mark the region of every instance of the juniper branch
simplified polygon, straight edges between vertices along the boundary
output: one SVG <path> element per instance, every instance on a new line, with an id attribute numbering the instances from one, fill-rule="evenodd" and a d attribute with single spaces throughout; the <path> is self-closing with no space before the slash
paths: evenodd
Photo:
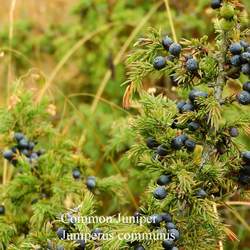
<path id="1" fill-rule="evenodd" d="M 226 77 L 224 69 L 224 67 L 226 60 L 226 54 L 228 49 L 227 32 L 225 31 L 221 31 L 221 38 L 220 42 L 221 42 L 220 46 L 221 50 L 219 55 L 218 64 L 219 71 L 215 84 L 214 91 L 214 95 L 220 106 L 223 101 L 222 96 L 223 91 L 226 81 Z M 202 168 L 209 160 L 210 156 L 213 152 L 214 151 L 214 147 L 206 142 L 205 142 L 203 151 L 202 155 L 201 166 Z M 210 128 L 208 135 L 214 132 L 214 128 Z"/>

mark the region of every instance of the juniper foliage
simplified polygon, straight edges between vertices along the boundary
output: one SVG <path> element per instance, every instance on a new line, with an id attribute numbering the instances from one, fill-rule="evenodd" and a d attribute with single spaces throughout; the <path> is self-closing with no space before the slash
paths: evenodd
<path id="1" fill-rule="evenodd" d="M 15 86 L 15 90 L 10 98 L 10 104 L 0 109 L 0 115 L 1 153 L 11 148 L 14 157 L 9 161 L 1 159 L 3 170 L 1 174 L 3 181 L 1 188 L 0 202 L 5 208 L 5 214 L 0 216 L 0 249 L 45 249 L 54 249 L 61 245 L 68 249 L 76 249 L 76 242 L 72 241 L 61 243 L 55 232 L 61 224 L 61 215 L 76 211 L 83 215 L 102 214 L 104 208 L 117 203 L 122 207 L 127 203 L 123 187 L 125 180 L 120 174 L 103 178 L 96 177 L 96 185 L 94 190 L 88 190 L 86 183 L 87 177 L 95 175 L 91 161 L 83 155 L 77 144 L 63 135 L 53 124 L 55 116 L 50 112 L 51 104 L 49 100 L 45 98 L 38 103 L 33 92 L 25 90 L 22 86 L 22 82 L 18 81 Z M 16 141 L 16 132 L 21 133 L 31 142 L 35 142 L 34 152 L 44 152 L 31 161 L 31 150 L 24 151 Z M 89 231 L 88 225 L 79 223 L 78 230 Z M 75 169 L 79 170 L 81 174 L 79 179 L 74 179 L 72 174 Z M 110 203 L 106 203 L 109 196 Z M 48 244 L 53 247 L 48 248 Z"/>
<path id="2" fill-rule="evenodd" d="M 245 13 L 243 5 L 238 2 L 229 0 L 222 3 L 222 7 L 216 10 L 217 16 L 214 22 L 216 35 L 214 43 L 208 43 L 208 37 L 204 36 L 200 39 L 182 39 L 180 43 L 182 47 L 180 55 L 170 59 L 171 50 L 162 45 L 163 34 L 155 30 L 149 31 L 149 35 L 136 43 L 134 50 L 128 58 L 128 81 L 130 93 L 127 97 L 132 99 L 138 91 L 141 98 L 140 102 L 141 114 L 134 120 L 132 128 L 140 143 L 135 144 L 128 153 L 128 157 L 141 166 L 144 174 L 150 173 L 151 177 L 146 194 L 141 201 L 141 207 L 147 215 L 158 214 L 166 212 L 172 215 L 181 236 L 175 244 L 182 249 L 217 249 L 219 242 L 225 241 L 227 236 L 232 234 L 218 212 L 219 206 L 227 206 L 226 202 L 233 197 L 249 198 L 249 179 L 243 183 L 241 178 L 244 161 L 241 153 L 247 149 L 230 135 L 230 129 L 234 128 L 249 136 L 249 106 L 243 106 L 238 93 L 230 93 L 230 83 L 235 82 L 241 89 L 243 83 L 249 79 L 249 73 L 230 65 L 230 59 L 233 55 L 229 51 L 230 45 L 237 42 L 242 44 L 249 39 L 249 27 L 242 23 L 242 17 Z M 155 96 L 144 91 L 143 82 L 145 78 L 153 74 L 159 77 L 164 76 L 175 77 L 178 83 L 178 92 L 182 98 L 187 99 L 182 104 L 177 104 L 164 95 Z M 165 199 L 158 200 L 153 195 L 158 186 L 157 179 L 162 175 L 171 176 L 171 182 L 163 186 L 168 193 Z M 167 64 L 160 70 L 154 66 L 153 60 L 158 56 L 163 56 Z M 147 141 L 151 137 L 161 146 L 147 147 Z M 196 122 L 200 126 L 194 131 L 190 130 L 187 125 L 191 122 Z M 188 68 L 188 59 L 192 59 L 197 62 L 190 72 Z M 161 243 L 148 243 L 151 248 L 155 247 L 160 249 Z M 190 145 L 194 146 L 190 153 Z M 231 10 L 233 15 L 228 17 Z M 241 54 L 245 49 L 241 47 Z M 184 110 L 183 105 L 188 105 Z"/>

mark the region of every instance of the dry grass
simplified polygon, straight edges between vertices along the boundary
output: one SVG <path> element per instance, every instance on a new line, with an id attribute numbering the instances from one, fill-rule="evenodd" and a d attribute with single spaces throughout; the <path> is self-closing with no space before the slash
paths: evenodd
<path id="1" fill-rule="evenodd" d="M 65 22 L 69 18 L 68 11 L 78 0 L 71 0 L 73 1 L 65 0 L 44 0 L 40 1 L 34 0 L 17 0 L 15 11 L 15 19 L 28 19 L 35 22 L 42 29 L 46 29 L 50 23 L 55 23 Z M 8 24 L 9 13 L 11 1 L 9 0 L 1 0 L 0 16 L 1 24 Z"/>

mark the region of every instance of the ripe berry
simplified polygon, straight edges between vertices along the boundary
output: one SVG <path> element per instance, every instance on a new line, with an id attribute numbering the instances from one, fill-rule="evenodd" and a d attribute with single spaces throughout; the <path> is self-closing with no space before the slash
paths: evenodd
<path id="1" fill-rule="evenodd" d="M 250 65 L 248 62 L 247 64 L 243 64 L 241 68 L 241 72 L 246 75 L 250 75 Z"/>
<path id="2" fill-rule="evenodd" d="M 142 215 L 140 212 L 136 211 L 133 215 L 133 216 L 135 219 L 135 223 L 139 222 L 139 220 Z"/>
<path id="3" fill-rule="evenodd" d="M 96 180 L 93 178 L 88 177 L 87 181 L 86 182 L 87 187 L 89 190 L 93 190 L 95 188 L 96 184 Z"/>
<path id="4" fill-rule="evenodd" d="M 187 139 L 187 136 L 185 135 L 181 135 L 176 137 L 172 140 L 171 144 L 172 148 L 178 150 L 180 150 L 184 144 Z"/>
<path id="5" fill-rule="evenodd" d="M 33 150 L 35 146 L 35 143 L 30 141 L 29 143 L 28 141 L 28 148 L 29 150 Z"/>
<path id="6" fill-rule="evenodd" d="M 25 149 L 24 149 L 20 151 L 22 152 L 21 153 L 27 157 L 31 156 L 30 155 L 30 154 L 29 150 Z"/>
<path id="7" fill-rule="evenodd" d="M 249 175 L 250 177 L 250 165 L 249 164 L 247 165 L 242 166 L 241 170 L 240 168 L 240 173 L 247 175 Z"/>
<path id="8" fill-rule="evenodd" d="M 147 137 L 146 143 L 147 147 L 151 149 L 152 149 L 159 146 L 159 144 L 154 138 L 150 137 L 148 139 Z"/>
<path id="9" fill-rule="evenodd" d="M 166 146 L 163 144 L 157 147 L 157 151 L 156 151 L 159 156 L 166 156 L 168 153 Z"/>
<path id="10" fill-rule="evenodd" d="M 165 188 L 161 187 L 157 187 L 153 193 L 154 197 L 159 200 L 160 200 L 164 199 L 167 195 L 167 192 Z"/>
<path id="11" fill-rule="evenodd" d="M 37 153 L 33 152 L 32 154 L 31 152 L 30 159 L 33 160 L 37 160 L 38 158 L 38 157 Z"/>
<path id="12" fill-rule="evenodd" d="M 248 91 L 246 92 L 250 92 L 250 82 L 245 82 L 243 85 L 243 90 Z"/>
<path id="13" fill-rule="evenodd" d="M 177 103 L 177 107 L 180 111 L 186 103 L 185 101 L 181 101 Z"/>
<path id="14" fill-rule="evenodd" d="M 173 42 L 173 41 L 170 37 L 166 36 L 165 36 L 162 41 L 162 44 L 165 49 L 168 50 L 170 46 Z"/>
<path id="15" fill-rule="evenodd" d="M 166 250 L 172 250 L 174 245 L 174 243 L 173 239 L 165 239 L 162 243 L 163 248 Z"/>
<path id="16" fill-rule="evenodd" d="M 19 152 L 19 149 L 15 146 L 11 148 L 11 151 L 16 154 Z"/>
<path id="17" fill-rule="evenodd" d="M 163 220 L 161 215 L 157 214 L 154 214 L 150 216 L 150 221 L 153 226 L 159 226 L 160 224 Z"/>
<path id="18" fill-rule="evenodd" d="M 81 173 L 79 169 L 74 169 L 72 173 L 73 178 L 76 179 L 80 179 L 81 177 Z"/>
<path id="19" fill-rule="evenodd" d="M 241 60 L 241 56 L 239 55 L 235 55 L 231 57 L 230 61 L 231 65 L 236 66 L 240 66 L 242 62 Z"/>
<path id="20" fill-rule="evenodd" d="M 185 141 L 185 146 L 188 151 L 193 152 L 196 146 L 196 143 L 193 141 L 188 139 L 188 140 Z"/>
<path id="21" fill-rule="evenodd" d="M 169 184 L 171 180 L 171 176 L 169 175 L 162 175 L 158 178 L 157 183 L 157 184 L 161 186 Z"/>
<path id="22" fill-rule="evenodd" d="M 196 59 L 188 59 L 186 63 L 187 70 L 192 73 L 198 70 L 198 63 Z"/>
<path id="23" fill-rule="evenodd" d="M 75 216 L 70 213 L 67 213 L 66 215 L 67 219 L 67 223 L 68 222 L 70 226 L 75 226 L 76 222 L 76 220 Z"/>
<path id="24" fill-rule="evenodd" d="M 154 68 L 158 70 L 162 69 L 166 66 L 166 62 L 165 58 L 161 56 L 158 56 L 154 59 L 153 64 Z"/>
<path id="25" fill-rule="evenodd" d="M 244 49 L 245 51 L 247 49 L 249 45 L 246 41 L 242 40 L 240 42 L 241 45 Z"/>
<path id="26" fill-rule="evenodd" d="M 204 97 L 204 98 L 208 97 L 208 94 L 205 92 L 195 89 L 193 89 L 189 94 L 189 98 L 191 102 L 194 102 L 197 98 Z"/>
<path id="27" fill-rule="evenodd" d="M 244 63 L 250 62 L 250 53 L 249 52 L 245 52 L 241 54 L 241 58 Z"/>
<path id="28" fill-rule="evenodd" d="M 212 0 L 211 5 L 211 6 L 213 9 L 217 9 L 221 7 L 221 2 L 223 1 L 219 0 Z"/>
<path id="29" fill-rule="evenodd" d="M 191 103 L 187 103 L 181 108 L 180 112 L 182 113 L 194 111 L 194 107 Z"/>
<path id="30" fill-rule="evenodd" d="M 161 216 L 163 221 L 167 223 L 168 222 L 172 222 L 172 218 L 170 214 L 166 213 L 162 213 Z"/>
<path id="31" fill-rule="evenodd" d="M 14 139 L 18 142 L 24 138 L 24 137 L 23 133 L 17 132 L 14 134 Z"/>
<path id="32" fill-rule="evenodd" d="M 243 160 L 247 163 L 250 163 L 250 151 L 246 151 L 241 153 L 243 154 L 241 155 Z"/>
<path id="33" fill-rule="evenodd" d="M 29 144 L 27 140 L 24 138 L 20 140 L 18 144 L 19 147 L 23 149 L 28 149 Z"/>
<path id="34" fill-rule="evenodd" d="M 245 175 L 249 175 L 250 177 L 250 165 L 245 165 L 240 169 L 240 173 Z"/>
<path id="35" fill-rule="evenodd" d="M 250 104 L 250 93 L 246 91 L 240 91 L 242 92 L 238 93 L 237 98 L 238 102 L 243 105 L 247 105 Z"/>
<path id="36" fill-rule="evenodd" d="M 170 229 L 169 232 L 170 237 L 174 239 L 172 240 L 178 240 L 180 237 L 180 232 L 176 229 Z"/>
<path id="37" fill-rule="evenodd" d="M 5 209 L 4 205 L 0 205 L 0 215 L 4 215 L 5 213 Z"/>
<path id="38" fill-rule="evenodd" d="M 141 245 L 137 245 L 135 248 L 135 250 L 145 250 L 145 248 Z"/>
<path id="39" fill-rule="evenodd" d="M 196 195 L 198 198 L 204 198 L 208 195 L 207 194 L 204 190 L 200 188 L 197 192 Z"/>
<path id="40" fill-rule="evenodd" d="M 183 140 L 184 143 L 188 138 L 189 137 L 185 134 L 182 134 L 178 136 Z"/>
<path id="41" fill-rule="evenodd" d="M 241 174 L 239 177 L 239 179 L 238 179 L 241 184 L 244 185 L 249 185 L 250 183 L 250 176 L 248 175 Z"/>
<path id="42" fill-rule="evenodd" d="M 240 43 L 234 43 L 230 45 L 229 50 L 233 55 L 241 54 L 242 50 L 242 47 Z"/>
<path id="43" fill-rule="evenodd" d="M 176 43 L 172 43 L 169 48 L 170 55 L 171 53 L 172 55 L 177 57 L 178 55 L 179 57 L 182 48 L 180 44 Z"/>
<path id="44" fill-rule="evenodd" d="M 234 128 L 230 128 L 229 133 L 231 137 L 236 137 L 240 134 L 239 133 L 238 129 L 233 127 Z"/>
<path id="45" fill-rule="evenodd" d="M 97 228 L 93 229 L 91 232 L 92 236 L 96 237 L 100 237 L 98 236 L 102 235 L 102 233 L 103 233 L 101 229 Z"/>
<path id="46" fill-rule="evenodd" d="M 85 241 L 83 240 L 78 240 L 75 242 L 79 245 L 74 249 L 77 250 L 84 250 L 85 248 Z"/>
<path id="47" fill-rule="evenodd" d="M 171 222 L 169 222 L 166 224 L 166 228 L 169 230 L 172 229 L 176 229 L 177 228 L 175 224 Z"/>
<path id="48" fill-rule="evenodd" d="M 188 129 L 191 131 L 195 131 L 200 128 L 200 124 L 197 122 L 193 122 L 195 121 L 191 122 L 188 124 Z"/>
<path id="49" fill-rule="evenodd" d="M 228 4 L 224 4 L 220 10 L 220 13 L 221 17 L 225 18 L 226 19 L 230 19 L 234 16 L 235 10 L 234 12 L 234 7 L 232 5 Z"/>
<path id="50" fill-rule="evenodd" d="M 59 239 L 63 240 L 67 239 L 67 229 L 66 229 L 62 227 L 61 227 L 59 228 L 58 228 L 56 233 Z"/>
<path id="51" fill-rule="evenodd" d="M 8 150 L 3 152 L 3 157 L 8 160 L 11 161 L 13 159 L 14 155 L 14 154 L 12 150 Z"/>

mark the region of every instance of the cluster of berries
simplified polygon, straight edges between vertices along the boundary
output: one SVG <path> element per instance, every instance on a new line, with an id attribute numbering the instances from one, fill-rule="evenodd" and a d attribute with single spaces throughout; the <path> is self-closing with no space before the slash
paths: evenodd
<path id="1" fill-rule="evenodd" d="M 164 249 L 169 250 L 178 250 L 178 249 L 175 245 L 175 241 L 178 241 L 180 237 L 180 233 L 176 226 L 173 222 L 171 217 L 168 213 L 164 213 L 159 215 L 157 214 L 152 216 L 152 220 L 154 220 L 154 225 L 156 226 L 160 226 L 160 223 L 164 222 L 165 224 L 166 229 L 169 235 L 169 237 L 162 242 L 162 245 Z"/>
<path id="2" fill-rule="evenodd" d="M 162 242 L 162 245 L 164 249 L 169 250 L 177 250 L 179 249 L 175 246 L 175 241 L 178 241 L 180 237 L 180 233 L 173 221 L 172 216 L 168 213 L 163 213 L 159 214 L 154 214 L 150 216 L 150 223 L 152 227 L 156 227 L 158 228 L 162 226 L 164 226 L 169 237 Z M 132 244 L 135 245 L 135 250 L 144 250 L 146 249 L 142 245 L 137 242 L 136 242 Z M 135 212 L 134 217 L 138 218 L 142 216 L 142 213 L 138 212 Z M 164 179 L 167 178 L 170 182 L 170 178 L 168 177 L 161 176 L 159 179 L 165 183 Z"/>
<path id="3" fill-rule="evenodd" d="M 196 144 L 193 140 L 189 139 L 187 135 L 183 134 L 181 134 L 172 139 L 171 144 L 171 149 L 177 150 L 181 150 L 184 146 L 189 152 L 193 152 L 196 146 Z M 159 144 L 154 138 L 150 137 L 149 137 L 146 142 L 148 148 L 153 149 L 155 150 L 154 159 L 160 157 L 164 157 L 168 155 L 169 151 L 169 149 L 168 145 L 164 144 Z"/>
<path id="4" fill-rule="evenodd" d="M 190 112 L 191 111 L 195 111 L 198 107 L 196 103 L 196 101 L 200 98 L 207 98 L 208 96 L 208 94 L 207 93 L 197 89 L 193 89 L 189 94 L 189 101 L 185 102 L 186 101 L 182 101 L 177 104 L 177 107 L 180 113 Z"/>
<path id="5" fill-rule="evenodd" d="M 250 103 L 250 82 L 248 81 L 249 82 L 245 82 L 243 85 L 243 91 L 239 92 L 237 96 L 237 99 L 240 104 L 245 105 L 249 105 Z"/>
<path id="6" fill-rule="evenodd" d="M 93 190 L 96 186 L 96 177 L 92 176 L 89 176 L 88 178 L 87 176 L 86 185 L 89 190 Z M 74 170 L 73 168 L 72 175 L 75 180 L 80 180 L 81 178 L 81 173 L 79 168 L 75 168 Z"/>
<path id="7" fill-rule="evenodd" d="M 167 63 L 167 61 L 174 61 L 175 58 L 178 58 L 181 52 L 182 48 L 180 44 L 174 42 L 170 37 L 166 36 L 162 39 L 162 44 L 165 50 L 169 52 L 169 55 L 165 57 L 163 56 L 157 56 L 153 61 L 153 65 L 156 70 L 160 70 L 166 67 Z"/>
<path id="8" fill-rule="evenodd" d="M 196 144 L 193 140 L 189 139 L 187 135 L 183 134 L 181 135 L 180 135 L 174 138 L 171 143 L 173 149 L 178 150 L 182 149 L 183 145 L 186 149 L 188 150 L 186 151 L 193 152 L 196 146 Z"/>
<path id="9" fill-rule="evenodd" d="M 189 101 L 181 101 L 177 103 L 177 107 L 180 113 L 191 112 L 198 108 L 196 101 L 199 98 L 204 98 L 208 97 L 208 93 L 195 89 L 193 89 L 189 94 Z M 195 150 L 196 144 L 195 142 L 188 138 L 188 136 L 184 134 L 174 137 L 171 143 L 171 148 L 175 150 L 180 150 L 184 146 L 187 150 L 191 152 Z M 153 149 L 157 148 L 156 149 L 156 154 L 163 157 L 167 155 L 168 153 L 168 149 L 165 144 L 159 144 L 155 139 L 151 137 L 147 139 L 146 143 L 148 148 Z M 194 131 L 200 128 L 200 124 L 198 122 L 192 121 L 188 124 L 188 127 L 190 131 Z M 172 125 L 171 127 L 173 128 L 177 128 L 177 121 L 175 120 Z"/>
<path id="10" fill-rule="evenodd" d="M 229 48 L 229 51 L 231 56 L 230 60 L 230 64 L 234 67 L 234 69 L 231 74 L 230 77 L 236 79 L 240 77 L 241 72 L 246 75 L 250 76 L 250 44 L 243 40 L 240 40 L 242 41 L 232 43 Z M 213 0 L 210 6 L 214 9 L 219 9 L 220 7 L 220 15 L 222 18 L 220 21 L 223 27 L 230 30 L 231 24 L 235 14 L 235 10 L 234 6 L 229 3 L 225 3 L 222 5 L 223 0 Z"/>
<path id="11" fill-rule="evenodd" d="M 239 180 L 239 182 L 243 185 L 250 185 L 250 151 L 246 151 L 242 153 L 243 165 L 240 171 Z"/>
<path id="12" fill-rule="evenodd" d="M 230 74 L 229 76 L 234 79 L 238 79 L 240 76 L 241 72 L 246 75 L 250 76 L 250 44 L 243 40 L 240 40 L 242 41 L 232 43 L 229 47 L 230 59 L 229 58 L 232 69 L 230 70 Z M 222 6 L 222 0 L 213 0 L 210 6 L 214 9 L 220 9 L 220 17 L 222 18 L 220 21 L 222 27 L 227 30 L 230 30 L 233 24 L 232 20 L 234 19 L 235 13 L 235 9 L 233 5 L 229 3 L 224 3 Z"/>
<path id="13" fill-rule="evenodd" d="M 166 36 L 162 38 L 162 45 L 164 48 L 169 54 L 169 55 L 165 57 L 163 56 L 157 56 L 153 61 L 153 65 L 156 70 L 160 70 L 166 67 L 168 61 L 169 61 L 173 62 L 176 57 L 177 59 L 180 55 L 182 48 L 180 44 L 173 42 L 173 41 L 170 37 Z M 199 67 L 198 61 L 190 55 L 186 57 L 185 58 L 185 65 L 187 72 L 191 73 L 192 74 L 196 73 Z"/>
<path id="14" fill-rule="evenodd" d="M 165 174 L 161 175 L 157 180 L 157 184 L 160 186 L 156 188 L 153 193 L 154 198 L 160 200 L 164 199 L 167 195 L 167 191 L 166 190 L 165 185 L 167 185 L 171 182 L 172 176 L 167 174 Z"/>
<path id="15" fill-rule="evenodd" d="M 162 200 L 167 196 L 167 192 L 165 187 L 163 187 L 171 182 L 171 175 L 161 175 L 157 181 L 157 183 L 159 186 L 154 190 L 153 195 L 155 199 Z M 207 194 L 204 189 L 200 188 L 199 188 L 196 193 L 196 197 L 199 198 L 204 198 L 208 195 Z"/>
<path id="16" fill-rule="evenodd" d="M 7 150 L 3 152 L 3 157 L 6 159 L 15 166 L 17 165 L 18 161 L 18 156 L 24 156 L 27 161 L 27 162 L 31 163 L 36 162 L 41 155 L 44 154 L 45 151 L 44 150 L 40 150 L 36 151 L 34 150 L 36 143 L 27 139 L 23 133 L 19 133 L 19 132 L 14 134 L 14 138 L 17 143 L 18 144 L 14 146 L 9 150 Z"/>
<path id="17" fill-rule="evenodd" d="M 230 77 L 236 79 L 240 77 L 240 73 L 242 72 L 244 74 L 249 76 L 250 74 L 250 44 L 249 44 L 245 41 L 242 40 L 242 41 L 234 43 L 230 45 L 229 50 L 231 56 L 230 59 L 230 63 L 233 67 L 233 74 L 230 75 Z"/>

